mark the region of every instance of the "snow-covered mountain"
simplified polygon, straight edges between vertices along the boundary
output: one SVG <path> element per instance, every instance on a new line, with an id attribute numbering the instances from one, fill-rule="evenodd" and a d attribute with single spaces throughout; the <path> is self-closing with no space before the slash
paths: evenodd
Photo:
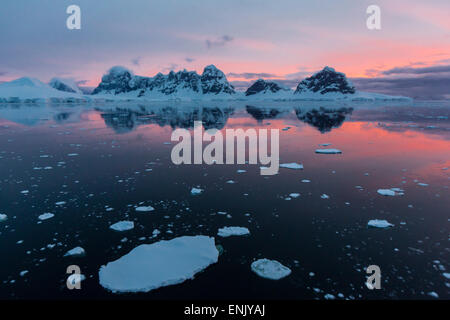
<path id="1" fill-rule="evenodd" d="M 337 72 L 332 68 L 327 66 L 322 70 L 307 78 L 301 81 L 298 85 L 294 93 L 295 94 L 304 94 L 306 93 L 319 94 L 323 95 L 328 93 L 351 94 L 355 94 L 356 91 L 353 85 L 346 77 L 344 73 Z"/>
<path id="2" fill-rule="evenodd" d="M 47 102 L 68 102 L 66 101 L 81 102 L 83 99 L 82 95 L 75 93 L 60 91 L 46 84 L 35 78 L 25 77 L 8 82 L 0 83 L 0 102 L 7 103 L 26 102 L 30 103 Z"/>
<path id="3" fill-rule="evenodd" d="M 249 87 L 245 92 L 245 96 L 255 98 L 273 97 L 276 98 L 287 98 L 292 95 L 292 90 L 281 85 L 273 81 L 268 81 L 261 79 L 259 79 Z"/>
<path id="4" fill-rule="evenodd" d="M 232 98 L 236 93 L 233 86 L 227 80 L 225 74 L 213 65 L 206 66 L 201 76 L 194 71 L 189 71 L 185 70 L 176 72 L 172 71 L 166 75 L 159 73 L 154 77 L 144 77 L 135 75 L 129 70 L 123 67 L 116 66 L 110 69 L 102 78 L 102 80 L 98 87 L 93 91 L 93 95 L 119 95 L 129 97 L 156 99 L 190 98 L 195 99 L 207 96 L 211 98 Z"/>
<path id="5" fill-rule="evenodd" d="M 60 91 L 75 93 L 82 95 L 83 94 L 74 80 L 70 79 L 56 78 L 52 78 L 49 83 L 50 86 Z"/>
<path id="6" fill-rule="evenodd" d="M 357 101 L 413 101 L 409 98 L 400 96 L 392 96 L 381 94 L 357 91 L 351 82 L 344 73 L 338 72 L 333 68 L 326 66 L 320 71 L 301 81 L 294 92 L 294 100 L 334 100 Z"/>
<path id="7" fill-rule="evenodd" d="M 92 95 L 84 95 L 74 82 L 66 79 L 53 78 L 48 85 L 34 78 L 21 78 L 10 82 L 0 83 L 0 103 L 27 102 L 87 102 L 124 100 L 129 101 L 137 100 L 146 101 L 164 101 L 181 100 L 185 101 L 200 100 L 249 100 L 288 101 L 305 100 L 358 102 L 363 101 L 394 101 L 403 102 L 413 100 L 409 98 L 357 91 L 343 73 L 337 72 L 332 68 L 328 67 L 300 82 L 295 91 L 280 85 L 275 82 L 259 79 L 248 88 L 246 92 L 236 92 L 234 88 L 228 81 L 224 73 L 212 65 L 205 67 L 201 76 L 194 71 L 185 70 L 176 72 L 172 71 L 165 75 L 160 73 L 152 77 L 138 76 L 126 68 L 117 66 L 110 69 L 103 77 L 99 85 L 93 90 Z"/>

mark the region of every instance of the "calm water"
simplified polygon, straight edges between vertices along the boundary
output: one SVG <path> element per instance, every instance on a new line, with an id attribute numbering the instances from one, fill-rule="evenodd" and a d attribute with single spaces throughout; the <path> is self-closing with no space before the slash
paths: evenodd
<path id="1" fill-rule="evenodd" d="M 0 213 L 8 214 L 8 220 L 0 223 L 0 298 L 83 298 L 214 299 L 219 298 L 321 299 L 328 293 L 350 299 L 435 299 L 427 293 L 434 292 L 444 299 L 450 299 L 449 262 L 450 104 L 425 102 L 414 106 L 329 105 L 304 103 L 269 105 L 201 105 L 165 104 L 146 106 L 133 105 L 63 106 L 0 106 Z M 251 236 L 215 239 L 225 249 L 217 264 L 211 265 L 193 280 L 141 294 L 115 295 L 102 288 L 98 280 L 98 267 L 122 256 L 138 245 L 185 235 L 215 235 L 222 226 L 241 226 L 250 228 Z M 194 120 L 202 120 L 205 128 L 291 128 L 280 132 L 280 163 L 295 162 L 304 164 L 304 170 L 281 169 L 276 176 L 260 176 L 259 165 L 174 165 L 171 161 L 170 135 L 174 128 L 191 128 Z M 250 269 L 251 262 L 259 258 L 276 259 L 293 270 L 291 275 L 279 281 L 266 280 L 255 275 Z M 77 264 L 87 277 L 80 290 L 68 290 L 65 285 L 67 265 Z M 365 285 L 365 268 L 372 264 L 380 265 L 382 273 L 382 290 L 369 291 Z M 134 230 L 120 233 L 110 230 L 109 225 L 121 220 L 135 221 Z M 367 222 L 371 219 L 385 219 L 396 225 L 390 229 L 368 229 Z M 341 155 L 321 155 L 314 152 L 324 142 L 343 151 Z M 88 254 L 81 258 L 63 258 L 64 252 L 76 246 L 82 246 Z M 377 188 L 403 188 L 404 196 L 386 197 L 377 194 Z M 135 212 L 134 205 L 152 205 L 156 210 L 152 213 Z M 38 216 L 48 211 L 56 216 L 39 224 Z M 193 197 L 189 191 L 197 185 L 205 190 L 201 195 Z M 290 193 L 301 193 L 300 198 L 285 200 Z M 158 237 L 150 238 L 154 229 L 162 231 Z M 321 194 L 327 194 L 330 199 L 322 199 Z"/>

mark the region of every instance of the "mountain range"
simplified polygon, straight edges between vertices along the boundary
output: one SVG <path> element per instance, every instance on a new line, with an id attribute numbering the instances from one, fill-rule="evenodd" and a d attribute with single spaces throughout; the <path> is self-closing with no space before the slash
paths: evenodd
<path id="1" fill-rule="evenodd" d="M 274 81 L 261 79 L 256 80 L 245 92 L 238 92 L 228 81 L 225 74 L 213 65 L 205 66 L 202 74 L 192 71 L 183 70 L 177 72 L 171 71 L 167 74 L 159 73 L 153 77 L 138 76 L 128 69 L 120 66 L 113 67 L 103 76 L 101 81 L 90 95 L 83 93 L 74 81 L 60 78 L 53 78 L 47 85 L 38 79 L 26 77 L 0 84 L 0 102 L 6 103 L 25 102 L 62 102 L 66 103 L 119 100 L 134 100 L 153 101 L 176 100 L 188 101 L 203 100 L 276 100 L 288 101 L 293 100 L 333 100 L 356 101 L 410 101 L 410 98 L 357 91 L 351 82 L 344 74 L 336 71 L 331 67 L 327 67 L 300 82 L 294 91 L 283 86 Z"/>

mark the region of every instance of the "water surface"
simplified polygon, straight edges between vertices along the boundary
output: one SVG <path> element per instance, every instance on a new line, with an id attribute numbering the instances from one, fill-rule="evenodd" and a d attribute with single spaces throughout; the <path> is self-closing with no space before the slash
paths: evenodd
<path id="1" fill-rule="evenodd" d="M 237 299 L 242 298 L 298 299 L 322 299 L 326 293 L 349 299 L 435 299 L 428 294 L 433 291 L 441 298 L 450 299 L 449 281 L 444 275 L 449 269 L 449 239 L 450 107 L 448 103 L 423 103 L 403 106 L 339 105 L 306 102 L 291 104 L 283 103 L 247 105 L 239 103 L 126 105 L 109 104 L 92 106 L 50 105 L 0 105 L 0 213 L 8 214 L 8 220 L 0 224 L 0 299 L 39 298 Z M 147 293 L 116 295 L 99 286 L 98 267 L 122 256 L 138 245 L 181 236 L 199 234 L 214 236 L 224 251 L 217 262 L 191 280 Z M 171 161 L 171 132 L 177 128 L 191 129 L 195 120 L 201 120 L 205 129 L 251 128 L 260 129 L 279 128 L 280 132 L 280 163 L 296 162 L 304 164 L 304 170 L 281 169 L 276 176 L 261 176 L 258 165 L 174 165 Z M 293 270 L 291 275 L 279 281 L 263 280 L 250 270 L 250 264 L 257 258 L 276 259 Z M 80 290 L 68 290 L 65 285 L 67 265 L 77 264 L 87 277 Z M 366 266 L 378 264 L 382 272 L 382 290 L 369 291 L 364 284 Z M 222 226 L 242 226 L 250 229 L 251 236 L 223 238 L 215 236 Z M 108 226 L 120 220 L 135 221 L 134 230 L 121 233 L 113 232 Z M 386 219 L 396 226 L 387 230 L 366 228 L 369 219 Z M 344 153 L 336 155 L 315 154 L 315 149 L 326 142 Z M 63 258 L 64 252 L 76 246 L 82 246 L 88 254 L 82 258 Z M 386 197 L 377 194 L 377 188 L 403 188 L 404 196 Z M 152 205 L 156 210 L 151 213 L 134 212 L 137 205 Z M 39 223 L 38 216 L 48 212 L 55 214 L 53 218 Z M 189 191 L 196 185 L 205 191 L 195 198 Z M 159 229 L 162 233 L 152 239 L 153 229 Z M 289 199 L 289 193 L 301 193 L 300 197 Z"/>

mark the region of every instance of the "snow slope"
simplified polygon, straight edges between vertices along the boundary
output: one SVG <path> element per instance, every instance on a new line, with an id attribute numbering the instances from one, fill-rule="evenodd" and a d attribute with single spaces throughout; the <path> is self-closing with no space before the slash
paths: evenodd
<path id="1" fill-rule="evenodd" d="M 8 102 L 12 103 L 17 102 L 63 102 L 83 100 L 86 98 L 76 93 L 65 92 L 57 90 L 35 78 L 25 77 L 8 82 L 2 83 L 0 85 L 0 102 Z"/>

